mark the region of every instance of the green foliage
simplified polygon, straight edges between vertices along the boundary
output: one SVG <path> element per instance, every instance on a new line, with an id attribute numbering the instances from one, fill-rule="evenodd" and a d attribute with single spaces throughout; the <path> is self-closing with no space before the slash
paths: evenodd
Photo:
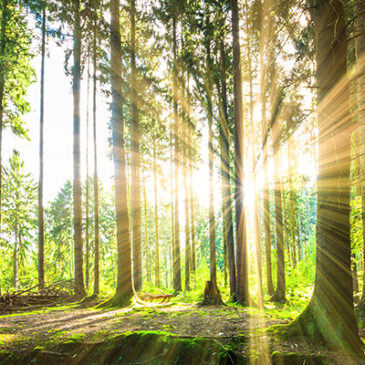
<path id="1" fill-rule="evenodd" d="M 25 172 L 24 163 L 20 158 L 19 153 L 14 150 L 12 155 L 9 159 L 9 164 L 3 171 L 2 200 L 3 198 L 3 244 L 0 248 L 2 252 L 1 278 L 3 282 L 2 287 L 8 288 L 14 285 L 15 250 L 17 250 L 19 268 L 20 286 L 29 286 L 34 282 L 33 269 L 35 263 L 34 251 L 34 239 L 36 236 L 36 187 L 30 174 Z"/>
<path id="2" fill-rule="evenodd" d="M 35 81 L 35 73 L 30 64 L 31 56 L 30 49 L 32 34 L 28 27 L 28 23 L 22 6 L 22 2 L 12 0 L 8 0 L 1 3 L 7 6 L 0 6 L 1 20 L 2 33 L 0 37 L 1 46 L 0 57 L 0 85 L 3 79 L 4 91 L 2 103 L 4 115 L 3 125 L 11 127 L 12 131 L 16 134 L 22 136 L 27 135 L 22 118 L 24 114 L 30 111 L 30 106 L 26 99 L 27 89 L 30 84 Z"/>

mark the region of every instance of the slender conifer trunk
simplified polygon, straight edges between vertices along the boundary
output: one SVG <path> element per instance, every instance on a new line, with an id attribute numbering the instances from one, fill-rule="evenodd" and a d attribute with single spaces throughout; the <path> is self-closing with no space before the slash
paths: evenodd
<path id="1" fill-rule="evenodd" d="M 122 62 L 121 37 L 120 30 L 120 0 L 111 0 L 110 6 L 111 20 L 111 77 L 112 99 L 111 109 L 112 109 L 112 135 L 115 189 L 115 200 L 116 214 L 117 236 L 117 248 L 118 254 L 117 263 L 118 271 L 116 292 L 111 301 L 111 305 L 125 306 L 130 304 L 133 294 L 132 270 L 131 255 L 131 246 L 129 230 L 129 221 L 127 195 L 126 161 L 124 135 L 123 107 L 121 70 Z"/>
<path id="2" fill-rule="evenodd" d="M 97 37 L 96 14 L 97 9 L 94 7 L 94 13 L 93 42 L 93 136 L 94 158 L 94 174 L 93 179 L 94 201 L 94 223 L 95 227 L 94 236 L 94 285 L 93 294 L 98 297 L 100 290 L 99 284 L 100 272 L 100 262 L 99 227 L 99 194 L 98 171 L 97 146 L 97 123 L 96 110 L 97 100 L 96 96 L 97 88 L 97 47 L 96 49 Z"/>
<path id="3" fill-rule="evenodd" d="M 74 175 L 73 180 L 73 193 L 74 237 L 75 283 L 75 290 L 76 294 L 83 296 L 85 295 L 84 281 L 83 276 L 83 253 L 82 230 L 81 191 L 81 162 L 80 139 L 80 93 L 81 71 L 81 36 L 80 13 L 80 0 L 73 0 L 72 4 L 73 6 L 74 25 L 73 30 L 73 52 L 74 56 L 73 75 L 73 82 L 72 86 L 74 103 L 73 118 L 73 171 Z"/>
<path id="4" fill-rule="evenodd" d="M 134 286 L 136 290 L 140 290 L 142 287 L 142 270 L 141 247 L 141 200 L 140 177 L 140 130 L 138 117 L 137 96 L 137 85 L 136 52 L 136 29 L 135 25 L 136 9 L 136 0 L 130 0 L 131 24 L 131 125 L 132 129 L 131 134 L 132 141 L 131 170 L 131 207 L 132 229 L 133 255 L 133 270 Z"/>
<path id="5" fill-rule="evenodd" d="M 237 286 L 236 291 L 237 301 L 243 304 L 248 304 L 249 300 L 247 249 L 246 224 L 244 206 L 244 188 L 243 184 L 244 172 L 244 136 L 242 96 L 242 83 L 240 53 L 239 28 L 239 20 L 237 0 L 231 0 L 232 24 L 233 58 L 234 103 L 235 147 L 234 155 L 235 157 L 235 203 L 236 225 L 236 252 L 237 274 Z"/>
<path id="6" fill-rule="evenodd" d="M 44 279 L 44 218 L 43 195 L 44 157 L 43 159 L 44 139 L 44 87 L 45 65 L 46 32 L 46 10 L 44 6 L 42 12 L 42 34 L 41 57 L 41 81 L 40 96 L 40 129 L 39 152 L 39 174 L 38 197 L 38 281 L 39 289 L 43 289 L 45 284 Z"/>

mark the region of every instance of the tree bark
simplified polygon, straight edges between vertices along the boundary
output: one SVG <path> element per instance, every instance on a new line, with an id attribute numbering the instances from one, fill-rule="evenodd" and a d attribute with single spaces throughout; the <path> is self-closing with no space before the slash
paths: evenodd
<path id="1" fill-rule="evenodd" d="M 117 241 L 118 257 L 117 262 L 118 272 L 116 292 L 110 303 L 112 305 L 125 306 L 130 304 L 133 294 L 133 289 L 131 259 L 131 245 L 129 231 L 129 222 L 127 196 L 126 162 L 124 136 L 123 106 L 122 91 L 121 66 L 122 58 L 120 25 L 120 0 L 111 0 L 110 6 L 111 20 L 111 78 L 112 100 L 111 108 L 112 110 L 112 137 L 114 168 L 115 190 L 116 223 L 117 227 Z"/>
<path id="2" fill-rule="evenodd" d="M 354 4 L 355 6 L 356 19 L 355 32 L 356 36 L 355 41 L 356 51 L 357 69 L 358 79 L 357 83 L 358 107 L 358 113 L 359 123 L 364 123 L 365 119 L 365 3 L 361 0 L 355 0 Z M 361 126 L 359 132 L 360 134 L 359 143 L 360 161 L 362 173 L 362 179 L 364 180 L 361 185 L 362 205 L 362 216 L 363 238 L 363 260 L 365 260 L 365 179 L 364 181 L 365 173 L 365 126 Z M 361 312 L 365 312 L 365 286 L 364 284 L 360 302 L 358 306 Z M 364 269 L 363 281 L 365 284 L 365 271 Z"/>
<path id="3" fill-rule="evenodd" d="M 150 257 L 149 238 L 148 229 L 147 210 L 147 200 L 146 187 L 144 183 L 144 190 L 143 188 L 144 196 L 144 208 L 145 228 L 145 244 L 146 264 L 146 271 L 147 283 L 151 283 L 151 279 L 150 262 Z"/>
<path id="4" fill-rule="evenodd" d="M 181 267 L 180 244 L 179 210 L 179 153 L 180 149 L 179 147 L 180 143 L 179 138 L 179 123 L 177 97 L 177 49 L 176 26 L 176 14 L 174 11 L 173 18 L 173 57 L 174 61 L 173 70 L 173 93 L 174 115 L 174 163 L 175 167 L 174 176 L 175 183 L 174 212 L 174 252 L 173 275 L 173 283 L 174 291 L 177 292 L 182 290 L 181 279 Z"/>
<path id="5" fill-rule="evenodd" d="M 234 245 L 233 228 L 232 207 L 231 182 L 229 153 L 230 143 L 230 135 L 228 123 L 227 87 L 226 86 L 226 57 L 224 47 L 223 35 L 222 35 L 219 42 L 220 54 L 220 69 L 221 91 L 221 104 L 220 132 L 221 162 L 222 186 L 222 200 L 223 222 L 223 235 L 226 242 L 228 261 L 229 278 L 230 286 L 230 296 L 233 297 L 236 290 L 236 268 L 234 256 Z"/>
<path id="6" fill-rule="evenodd" d="M 131 161 L 131 203 L 133 255 L 133 268 L 134 286 L 136 290 L 140 290 L 142 287 L 142 278 L 141 241 L 141 200 L 140 177 L 140 136 L 137 104 L 136 55 L 135 19 L 136 13 L 135 4 L 135 0 L 130 0 L 131 22 L 131 125 L 132 129 L 131 134 L 131 148 L 132 152 Z"/>
<path id="7" fill-rule="evenodd" d="M 98 171 L 97 148 L 97 131 L 96 126 L 97 122 L 96 113 L 96 109 L 97 73 L 96 75 L 97 67 L 97 50 L 96 46 L 97 40 L 96 13 L 97 9 L 95 8 L 93 9 L 95 18 L 94 20 L 93 35 L 93 135 L 94 157 L 94 175 L 93 179 L 94 199 L 94 223 L 95 227 L 94 238 L 94 284 L 93 295 L 98 296 L 100 292 L 99 281 L 100 274 L 99 270 L 100 262 L 99 231 L 99 194 Z"/>
<path id="8" fill-rule="evenodd" d="M 81 192 L 81 181 L 80 172 L 81 168 L 80 157 L 80 92 L 81 70 L 81 36 L 80 13 L 80 0 L 73 0 L 72 4 L 73 6 L 74 23 L 73 32 L 73 38 L 74 42 L 73 47 L 74 60 L 73 73 L 73 82 L 72 86 L 74 103 L 73 118 L 73 196 L 73 212 L 74 216 L 73 221 L 74 226 L 75 278 L 75 290 L 76 294 L 83 296 L 85 295 L 84 281 L 83 276 L 83 253 L 82 230 Z"/>
<path id="9" fill-rule="evenodd" d="M 239 25 L 239 20 L 237 0 L 231 0 L 232 22 L 233 54 L 233 70 L 234 92 L 234 106 L 235 146 L 234 157 L 235 155 L 235 203 L 236 225 L 236 244 L 237 278 L 237 286 L 236 291 L 237 301 L 247 305 L 249 301 L 249 290 L 248 283 L 247 242 L 245 222 L 244 198 L 244 143 L 243 109 L 242 102 L 243 98 L 242 93 L 241 63 L 240 58 Z"/>
<path id="10" fill-rule="evenodd" d="M 0 58 L 0 231 L 1 233 L 2 211 L 2 152 L 2 142 L 4 114 L 4 92 L 5 82 L 4 67 L 2 63 L 3 62 Z M 7 9 L 7 0 L 3 0 L 2 5 L 1 33 L 0 36 L 0 54 L 3 55 L 5 54 L 6 42 L 6 36 L 7 14 L 8 10 Z"/>
<path id="11" fill-rule="evenodd" d="M 272 301 L 277 302 L 286 302 L 285 293 L 286 292 L 285 285 L 285 263 L 284 250 L 283 231 L 282 208 L 282 195 L 280 173 L 279 169 L 280 163 L 280 157 L 279 142 L 277 139 L 274 143 L 274 168 L 275 190 L 274 192 L 275 196 L 275 220 L 276 234 L 277 256 L 277 285 L 276 290 L 271 299 Z M 277 120 L 276 124 L 277 126 L 279 122 Z"/>
<path id="12" fill-rule="evenodd" d="M 351 116 L 349 110 L 349 83 L 346 76 L 346 62 L 347 40 L 344 5 L 341 0 L 335 0 L 330 2 L 319 1 L 313 11 L 315 36 L 315 47 L 317 66 L 318 103 L 319 147 L 318 207 L 317 212 L 317 243 L 315 287 L 311 300 L 304 312 L 289 326 L 288 335 L 300 333 L 316 343 L 323 342 L 329 347 L 334 349 L 357 354 L 363 357 L 361 349 L 362 343 L 359 336 L 354 314 L 351 269 L 350 215 L 350 178 L 351 142 Z"/>
<path id="13" fill-rule="evenodd" d="M 15 233 L 14 252 L 14 259 L 13 257 L 14 263 L 13 261 L 14 269 L 14 289 L 17 290 L 18 290 L 18 279 L 19 259 L 19 228 L 17 222 L 15 226 L 16 227 L 15 230 L 14 235 Z"/>
<path id="14" fill-rule="evenodd" d="M 89 268 L 90 264 L 89 247 L 89 195 L 89 100 L 90 78 L 90 63 L 88 58 L 87 73 L 87 94 L 86 99 L 87 97 L 86 106 L 86 177 L 85 208 L 86 214 L 85 221 L 85 281 L 86 291 L 89 287 Z"/>
<path id="15" fill-rule="evenodd" d="M 159 243 L 159 236 L 158 213 L 158 202 L 157 175 L 157 158 L 156 153 L 157 155 L 156 146 L 156 136 L 153 141 L 153 162 L 154 184 L 154 200 L 155 204 L 154 211 L 155 235 L 155 283 L 156 287 L 160 287 L 160 264 Z"/>
<path id="16" fill-rule="evenodd" d="M 186 92 L 187 98 L 183 93 L 183 99 L 187 100 L 187 113 L 184 113 L 183 128 L 184 148 L 183 153 L 184 157 L 183 172 L 183 178 L 185 197 L 185 202 L 184 206 L 185 210 L 185 290 L 190 291 L 190 282 L 191 260 L 190 233 L 190 228 L 189 205 L 190 200 L 189 195 L 189 189 L 187 176 L 188 162 L 188 145 L 189 143 L 187 131 L 188 125 L 190 118 L 190 105 L 189 92 Z M 188 83 L 185 83 L 185 80 L 183 80 L 183 85 L 188 90 L 189 88 Z"/>
<path id="17" fill-rule="evenodd" d="M 207 115 L 208 125 L 208 148 L 209 170 L 209 237 L 210 259 L 209 263 L 210 267 L 210 279 L 206 284 L 204 295 L 204 300 L 202 304 L 206 305 L 215 304 L 223 304 L 217 284 L 216 261 L 216 227 L 214 205 L 214 157 L 213 134 L 213 117 L 212 94 L 211 69 L 211 62 L 212 64 L 211 55 L 210 21 L 209 4 L 206 19 L 206 37 L 205 41 L 206 59 L 206 74 L 205 78 L 206 98 Z"/>
<path id="18" fill-rule="evenodd" d="M 188 138 L 190 142 L 188 146 L 189 152 L 189 189 L 190 201 L 189 199 L 190 205 L 190 224 L 191 230 L 190 228 L 191 238 L 191 271 L 193 275 L 193 280 L 195 284 L 196 262 L 196 252 L 195 229 L 195 201 L 193 187 L 193 181 L 192 177 L 193 173 L 193 168 L 192 153 L 193 149 L 192 132 L 193 126 L 190 120 L 190 125 L 188 131 Z"/>
<path id="19" fill-rule="evenodd" d="M 46 10 L 43 6 L 42 13 L 42 34 L 41 57 L 41 74 L 40 101 L 40 130 L 39 153 L 39 167 L 40 165 L 39 174 L 38 197 L 38 281 L 39 289 L 44 289 L 44 219 L 43 192 L 44 160 L 43 156 L 44 138 L 44 86 L 45 64 L 46 31 Z"/>
<path id="20" fill-rule="evenodd" d="M 173 128 L 174 128 L 173 124 L 174 124 L 172 120 L 171 119 L 170 126 L 170 179 L 171 183 L 170 187 L 171 187 L 170 191 L 171 201 L 171 239 L 172 267 L 172 276 L 173 286 L 174 288 L 175 278 L 175 266 L 174 268 L 175 262 L 175 220 L 174 215 L 175 211 L 174 204 L 174 163 L 173 152 L 174 148 L 173 139 L 174 141 L 173 134 Z"/>
<path id="21" fill-rule="evenodd" d="M 251 153 L 252 167 L 253 181 L 254 193 L 253 212 L 254 222 L 253 226 L 254 232 L 254 238 L 256 251 L 257 273 L 258 299 L 258 305 L 263 308 L 263 300 L 262 277 L 262 263 L 261 242 L 259 228 L 259 211 L 258 206 L 260 201 L 257 190 L 256 175 L 256 164 L 255 137 L 254 114 L 254 107 L 253 84 L 252 66 L 251 51 L 251 44 L 250 37 L 248 37 L 247 42 L 247 51 L 248 71 L 249 85 L 250 105 L 250 116 L 251 138 Z M 249 19 L 246 18 L 246 30 L 247 34 L 250 34 L 249 23 Z M 247 0 L 246 3 L 247 6 Z"/>
<path id="22" fill-rule="evenodd" d="M 294 168 L 292 152 L 292 146 L 290 142 L 289 141 L 289 146 L 288 155 L 289 159 L 290 189 L 290 225 L 291 235 L 292 249 L 292 253 L 293 267 L 295 268 L 297 264 L 297 251 L 295 223 L 295 203 L 296 205 L 293 183 Z"/>

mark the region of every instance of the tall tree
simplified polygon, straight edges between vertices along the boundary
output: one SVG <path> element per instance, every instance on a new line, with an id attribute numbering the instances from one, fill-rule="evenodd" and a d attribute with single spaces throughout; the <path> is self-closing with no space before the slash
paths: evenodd
<path id="1" fill-rule="evenodd" d="M 157 135 L 153 139 L 153 163 L 154 185 L 154 201 L 155 205 L 154 210 L 155 234 L 155 283 L 156 287 L 160 287 L 160 260 L 159 255 L 160 257 L 159 250 L 159 236 L 158 213 L 158 203 L 157 172 L 157 150 L 156 141 Z"/>
<path id="2" fill-rule="evenodd" d="M 30 65 L 30 60 L 32 56 L 30 51 L 31 35 L 22 6 L 22 2 L 11 0 L 5 0 L 1 2 L 0 12 L 1 16 L 0 31 L 0 132 L 0 230 L 1 228 L 1 211 L 2 151 L 2 145 L 3 131 L 5 127 L 10 127 L 15 134 L 19 136 L 26 136 L 26 132 L 23 126 L 22 115 L 29 111 L 30 107 L 25 98 L 28 87 L 34 78 L 34 71 Z"/>
<path id="3" fill-rule="evenodd" d="M 189 188 L 187 176 L 188 162 L 188 146 L 189 142 L 187 138 L 188 137 L 187 130 L 190 117 L 190 113 L 189 90 L 189 83 L 185 81 L 185 77 L 183 77 L 182 83 L 185 90 L 186 88 L 186 95 L 183 91 L 183 100 L 187 100 L 186 111 L 183 112 L 183 133 L 182 131 L 183 139 L 183 179 L 185 199 L 184 207 L 185 209 L 185 290 L 190 291 L 190 280 L 191 262 L 190 231 L 189 203 L 190 202 L 189 193 Z"/>
<path id="4" fill-rule="evenodd" d="M 244 206 L 244 190 L 243 186 L 244 170 L 244 141 L 242 93 L 242 84 L 239 35 L 239 17 L 237 0 L 231 0 L 232 24 L 233 58 L 234 103 L 234 120 L 235 132 L 234 136 L 235 144 L 234 154 L 235 166 L 235 204 L 236 228 L 237 286 L 236 291 L 237 301 L 243 304 L 248 304 L 249 298 L 248 275 L 246 226 Z"/>
<path id="5" fill-rule="evenodd" d="M 270 200 L 268 174 L 268 135 L 269 129 L 266 116 L 266 102 L 267 66 L 265 63 L 265 54 L 267 49 L 271 49 L 273 47 L 268 47 L 271 38 L 272 28 L 272 18 L 270 5 L 273 6 L 273 1 L 263 0 L 262 3 L 262 10 L 260 38 L 260 91 L 261 113 L 262 134 L 263 154 L 264 185 L 263 196 L 263 210 L 264 222 L 265 244 L 266 272 L 267 291 L 270 296 L 274 293 L 272 274 L 271 242 L 270 221 Z M 270 57 L 273 52 L 269 52 L 267 64 L 270 64 Z"/>
<path id="6" fill-rule="evenodd" d="M 95 227 L 94 236 L 94 284 L 93 295 L 98 296 L 100 291 L 99 284 L 100 268 L 100 254 L 99 231 L 99 194 L 98 171 L 97 148 L 97 122 L 96 113 L 97 99 L 96 100 L 97 89 L 97 21 L 96 23 L 98 0 L 93 0 L 93 15 L 94 19 L 93 28 L 93 44 L 92 48 L 93 58 L 93 136 L 94 158 L 94 175 L 93 179 L 94 197 L 94 223 Z"/>
<path id="7" fill-rule="evenodd" d="M 285 293 L 285 263 L 284 250 L 283 227 L 282 190 L 279 167 L 280 169 L 280 153 L 279 142 L 278 137 L 274 142 L 274 146 L 273 150 L 274 156 L 274 171 L 275 187 L 274 191 L 275 211 L 275 220 L 277 255 L 277 286 L 271 300 L 277 302 L 286 302 Z M 278 123 L 280 122 L 277 120 L 275 124 L 275 127 L 279 128 Z"/>
<path id="8" fill-rule="evenodd" d="M 131 39 L 131 125 L 132 129 L 131 144 L 132 153 L 131 160 L 131 205 L 133 256 L 133 270 L 134 286 L 136 290 L 142 289 L 142 272 L 141 249 L 141 200 L 140 177 L 140 136 L 138 116 L 137 97 L 137 80 L 136 57 L 136 28 L 135 24 L 136 18 L 136 0 L 130 0 Z"/>
<path id="9" fill-rule="evenodd" d="M 30 230 L 34 230 L 36 222 L 35 216 L 36 206 L 36 186 L 31 178 L 30 174 L 25 173 L 24 168 L 24 162 L 21 160 L 18 152 L 14 150 L 12 155 L 9 159 L 9 166 L 4 171 L 4 179 L 3 184 L 4 192 L 3 196 L 4 200 L 4 223 L 9 241 L 14 241 L 13 262 L 13 284 L 16 291 L 19 285 L 19 276 L 20 258 L 25 255 L 26 236 L 30 237 Z M 28 237 L 28 246 L 30 241 Z"/>
<path id="10" fill-rule="evenodd" d="M 43 3 L 42 14 L 42 21 L 41 30 L 42 34 L 41 51 L 41 72 L 40 103 L 40 128 L 39 151 L 39 174 L 38 197 L 38 281 L 39 289 L 43 289 L 45 284 L 44 279 L 44 217 L 43 194 L 44 160 L 44 87 L 45 65 L 46 36 L 46 8 Z"/>
<path id="11" fill-rule="evenodd" d="M 217 277 L 216 270 L 217 266 L 216 259 L 216 225 L 214 207 L 214 157 L 213 134 L 213 109 L 212 102 L 213 88 L 211 71 L 212 73 L 211 42 L 211 33 L 210 10 L 207 2 L 207 13 L 205 19 L 205 35 L 206 69 L 205 83 L 206 99 L 206 106 L 208 125 L 208 142 L 209 176 L 209 238 L 210 258 L 209 262 L 210 268 L 210 279 L 206 284 L 203 304 L 221 304 L 222 302 L 221 296 L 217 284 Z"/>
<path id="12" fill-rule="evenodd" d="M 298 334 L 307 336 L 313 343 L 324 342 L 330 347 L 361 355 L 361 343 L 354 314 L 351 269 L 351 254 L 349 205 L 350 195 L 350 149 L 351 119 L 349 111 L 349 85 L 346 75 L 347 38 L 344 6 L 342 1 L 336 0 L 329 2 L 317 1 L 313 10 L 313 16 L 315 32 L 315 50 L 317 66 L 318 102 L 319 148 L 318 154 L 319 164 L 318 191 L 316 273 L 314 292 L 308 305 L 301 315 L 289 325 L 288 335 Z"/>
<path id="13" fill-rule="evenodd" d="M 117 226 L 117 240 L 118 258 L 117 262 L 118 272 L 116 293 L 108 304 L 119 306 L 125 306 L 130 304 L 133 294 L 133 289 L 131 259 L 131 245 L 129 231 L 129 221 L 127 199 L 127 185 L 125 152 L 124 131 L 122 89 L 122 81 L 121 77 L 122 65 L 121 35 L 120 32 L 120 0 L 111 0 L 110 4 L 111 26 L 111 80 L 112 102 L 111 106 L 112 114 L 112 121 L 111 119 L 114 169 L 115 191 L 116 222 Z"/>
<path id="14" fill-rule="evenodd" d="M 90 77 L 90 63 L 89 59 L 90 55 L 88 53 L 87 58 L 88 58 L 87 63 L 87 90 L 86 113 L 86 157 L 85 155 L 86 163 L 86 177 L 85 182 L 86 180 L 85 197 L 85 282 L 86 290 L 88 290 L 90 278 L 89 279 L 90 267 L 90 257 L 89 250 L 90 252 L 89 243 L 89 210 L 90 212 L 89 205 L 89 198 L 90 194 L 89 193 L 90 189 L 89 180 L 89 111 Z"/>
<path id="15" fill-rule="evenodd" d="M 365 24 L 365 5 L 363 1 L 359 0 L 355 0 L 356 24 L 356 53 L 358 82 L 358 112 L 359 122 L 362 123 L 365 121 Z M 360 129 L 360 139 L 359 143 L 360 147 L 360 157 L 362 173 L 364 177 L 365 171 L 365 128 L 363 125 Z M 365 184 L 362 184 L 361 188 L 362 200 L 362 213 L 363 235 L 363 255 L 365 252 Z M 365 312 L 365 291 L 363 287 L 361 299 L 358 306 L 361 312 Z M 364 274 L 363 278 L 365 278 L 365 269 Z"/>
<path id="16" fill-rule="evenodd" d="M 232 214 L 231 180 L 229 151 L 230 145 L 230 134 L 228 122 L 228 113 L 227 92 L 226 77 L 227 79 L 226 68 L 226 61 L 227 57 L 225 52 L 223 27 L 218 42 L 219 42 L 218 47 L 220 55 L 220 73 L 221 93 L 220 97 L 221 101 L 220 112 L 220 120 L 219 137 L 221 153 L 221 164 L 222 186 L 222 201 L 223 223 L 223 238 L 226 242 L 228 260 L 228 264 L 230 288 L 230 295 L 233 296 L 236 290 L 236 269 L 234 253 L 233 221 Z"/>
<path id="17" fill-rule="evenodd" d="M 81 179 L 80 172 L 81 168 L 80 157 L 80 94 L 81 72 L 81 35 L 80 12 L 80 0 L 72 0 L 73 12 L 73 53 L 74 63 L 72 73 L 73 79 L 72 86 L 74 107 L 73 114 L 73 193 L 74 234 L 74 243 L 75 277 L 75 293 L 84 297 L 85 293 L 83 273 L 83 253 L 82 230 L 81 188 Z"/>
<path id="18" fill-rule="evenodd" d="M 174 124 L 174 180 L 175 184 L 174 199 L 174 246 L 173 278 L 173 285 L 175 292 L 182 291 L 181 278 L 181 260 L 179 214 L 179 155 L 180 151 L 179 130 L 180 126 L 178 112 L 177 76 L 178 72 L 177 49 L 177 9 L 176 5 L 173 9 L 173 17 L 172 21 L 173 31 L 173 102 Z"/>

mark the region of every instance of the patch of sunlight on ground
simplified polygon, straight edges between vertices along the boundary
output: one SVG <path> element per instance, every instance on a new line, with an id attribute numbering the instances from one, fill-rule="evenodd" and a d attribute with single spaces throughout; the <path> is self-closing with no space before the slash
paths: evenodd
<path id="1" fill-rule="evenodd" d="M 1 334 L 0 332 L 0 345 L 5 345 L 10 343 L 14 341 L 17 337 L 17 335 L 13 334 Z"/>

